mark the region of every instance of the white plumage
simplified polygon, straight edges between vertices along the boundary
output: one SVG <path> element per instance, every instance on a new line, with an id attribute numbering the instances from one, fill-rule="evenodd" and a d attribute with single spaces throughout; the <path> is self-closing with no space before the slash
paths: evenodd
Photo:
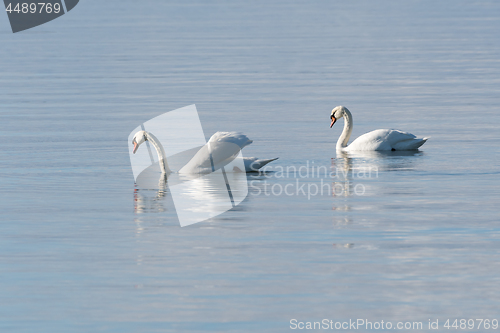
<path id="1" fill-rule="evenodd" d="M 253 141 L 243 134 L 238 132 L 216 132 L 209 140 L 206 146 L 199 151 L 179 172 L 190 173 L 204 173 L 209 172 L 213 169 L 211 163 L 213 162 L 214 168 L 217 169 L 224 166 L 227 171 L 231 171 L 244 172 L 240 168 L 230 164 L 237 156 L 241 149 L 251 144 Z M 255 157 L 243 157 L 245 172 L 253 172 L 257 171 L 268 163 L 277 159 L 259 159 Z M 209 151 L 210 151 L 212 158 L 212 162 L 210 160 Z"/>
<path id="2" fill-rule="evenodd" d="M 392 129 L 378 129 L 362 135 L 354 140 L 351 144 L 347 145 L 349 139 L 352 132 L 353 124 L 352 115 L 348 109 L 342 106 L 338 106 L 332 110 L 331 117 L 332 122 L 330 127 L 332 127 L 337 120 L 344 117 L 344 129 L 337 142 L 336 147 L 337 151 L 384 151 L 415 150 L 424 144 L 429 138 L 418 138 L 413 134 Z"/>
<path id="3" fill-rule="evenodd" d="M 245 135 L 241 133 L 237 132 L 216 132 L 209 140 L 210 143 L 225 142 L 236 144 L 238 146 L 242 149 L 246 146 L 250 145 L 253 141 L 254 140 L 251 140 Z"/>
<path id="4" fill-rule="evenodd" d="M 227 171 L 243 171 L 235 165 L 242 165 L 237 163 L 232 163 L 239 156 L 241 149 L 254 142 L 245 135 L 237 132 L 216 132 L 209 140 L 207 144 L 200 149 L 178 172 L 188 174 L 209 173 L 224 166 Z M 134 146 L 134 153 L 143 142 L 150 141 L 155 148 L 157 152 L 162 173 L 170 173 L 170 171 L 162 144 L 155 136 L 148 132 L 144 131 L 139 131 L 134 136 L 132 142 Z M 243 157 L 244 172 L 248 172 L 257 171 L 268 163 L 277 159 L 258 159 L 255 157 Z"/>

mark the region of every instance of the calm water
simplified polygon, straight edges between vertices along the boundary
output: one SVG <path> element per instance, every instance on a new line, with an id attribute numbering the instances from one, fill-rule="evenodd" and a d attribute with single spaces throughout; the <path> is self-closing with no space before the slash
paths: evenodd
<path id="1" fill-rule="evenodd" d="M 500 226 L 499 221 L 500 171 L 500 59 L 500 4 L 495 1 L 415 1 L 400 3 L 386 1 L 332 2 L 238 1 L 218 2 L 108 1 L 86 0 L 60 19 L 24 32 L 11 34 L 6 15 L 0 15 L 0 166 L 0 211 L 0 330 L 7 332 L 289 332 L 291 319 L 302 321 L 365 319 L 373 321 L 432 321 L 460 318 L 500 318 Z M 130 130 L 156 115 L 195 103 L 207 138 L 218 130 L 242 131 L 255 142 L 244 150 L 245 156 L 280 157 L 268 174 L 248 176 L 252 184 L 248 198 L 233 210 L 208 221 L 180 229 L 168 192 L 135 191 L 126 142 Z M 417 154 L 335 156 L 335 143 L 341 131 L 341 124 L 329 129 L 330 110 L 337 105 L 345 105 L 354 113 L 354 138 L 376 128 L 397 128 L 431 138 Z M 281 175 L 278 168 L 314 166 L 352 171 L 325 181 L 339 189 L 334 195 L 274 195 L 286 184 L 321 185 L 324 177 Z M 377 170 L 364 179 L 353 170 Z"/>

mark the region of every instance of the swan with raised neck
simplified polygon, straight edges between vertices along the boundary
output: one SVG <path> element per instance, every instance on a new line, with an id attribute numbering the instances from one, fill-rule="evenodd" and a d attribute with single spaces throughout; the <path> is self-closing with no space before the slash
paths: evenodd
<path id="1" fill-rule="evenodd" d="M 364 134 L 357 138 L 349 145 L 347 145 L 353 129 L 353 118 L 351 113 L 345 106 L 337 106 L 332 111 L 330 116 L 331 120 L 330 128 L 334 125 L 339 118 L 344 118 L 344 127 L 335 147 L 337 151 L 386 151 L 411 150 L 416 150 L 426 142 L 428 138 L 417 138 L 414 134 L 393 129 L 379 129 Z"/>
<path id="2" fill-rule="evenodd" d="M 343 106 L 337 106 L 332 110 L 331 117 L 332 123 L 331 121 L 330 129 L 334 125 L 337 120 L 343 117 L 344 119 L 344 127 L 342 133 L 337 142 L 336 147 L 337 150 L 341 150 L 346 147 L 352 132 L 353 124 L 353 120 L 351 112 L 347 108 Z"/>

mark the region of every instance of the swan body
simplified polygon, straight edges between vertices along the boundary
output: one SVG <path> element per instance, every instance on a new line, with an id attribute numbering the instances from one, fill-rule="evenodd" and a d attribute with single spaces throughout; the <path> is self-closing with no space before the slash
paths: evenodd
<path id="1" fill-rule="evenodd" d="M 230 163 L 238 156 L 240 150 L 253 142 L 246 135 L 236 132 L 217 132 L 209 139 L 208 143 L 199 150 L 191 159 L 191 160 L 177 172 L 186 174 L 195 173 L 209 173 L 222 167 L 228 165 L 230 171 L 243 171 L 236 167 L 232 167 Z M 140 145 L 146 141 L 151 142 L 157 153 L 162 174 L 167 174 L 171 173 L 167 161 L 163 147 L 161 143 L 152 133 L 144 131 L 138 131 L 134 136 L 132 140 L 133 147 L 133 153 L 135 153 Z M 244 158 L 245 172 L 256 171 L 268 163 L 277 159 L 258 159 L 254 157 Z"/>
<path id="2" fill-rule="evenodd" d="M 245 135 L 241 133 L 235 132 L 217 132 L 209 139 L 209 143 L 213 143 L 215 144 L 221 142 L 225 142 L 234 144 L 238 146 L 242 149 L 247 146 L 251 144 L 254 140 L 251 140 Z"/>
<path id="3" fill-rule="evenodd" d="M 353 124 L 352 115 L 348 109 L 342 106 L 338 106 L 333 109 L 330 117 L 332 121 L 330 127 L 332 127 L 337 120 L 344 117 L 344 129 L 337 142 L 336 147 L 337 151 L 391 151 L 412 150 L 416 150 L 426 142 L 429 138 L 418 138 L 413 134 L 392 129 L 380 129 L 372 131 L 362 135 L 354 140 L 351 144 L 347 145 L 349 139 L 352 132 Z"/>
<path id="4" fill-rule="evenodd" d="M 233 145 L 235 145 L 234 148 L 239 147 L 240 150 L 254 142 L 245 135 L 237 132 L 217 132 L 209 139 L 209 143 L 212 150 L 220 149 L 220 151 L 231 151 L 234 149 L 227 149 Z M 255 157 L 243 157 L 243 160 L 245 168 L 245 172 L 255 172 L 257 171 L 267 164 L 279 158 L 267 159 L 259 159 Z M 235 166 L 233 171 L 244 172 Z"/>

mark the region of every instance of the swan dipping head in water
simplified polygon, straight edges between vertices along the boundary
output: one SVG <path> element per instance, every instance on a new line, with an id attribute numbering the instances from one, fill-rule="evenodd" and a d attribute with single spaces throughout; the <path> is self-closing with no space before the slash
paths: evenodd
<path id="1" fill-rule="evenodd" d="M 351 113 L 345 106 L 337 106 L 332 111 L 330 116 L 331 120 L 330 129 L 340 118 L 344 118 L 344 128 L 337 142 L 336 147 L 337 151 L 387 151 L 410 150 L 416 150 L 426 142 L 429 138 L 418 138 L 413 134 L 392 129 L 379 129 L 362 135 L 356 139 L 349 145 L 347 145 L 353 129 L 353 118 Z"/>
<path id="2" fill-rule="evenodd" d="M 132 142 L 134 146 L 133 151 L 134 155 L 135 154 L 140 145 L 146 141 L 147 141 L 147 132 L 143 131 L 138 131 L 134 136 Z"/>
<path id="3" fill-rule="evenodd" d="M 213 171 L 212 167 L 219 168 L 227 164 L 234 159 L 243 148 L 253 142 L 246 135 L 236 132 L 216 132 L 209 140 L 206 146 L 201 148 L 192 158 L 189 162 L 178 171 L 180 173 L 209 173 Z M 135 154 L 141 144 L 148 141 L 153 145 L 157 153 L 161 170 L 163 174 L 167 174 L 171 173 L 167 161 L 165 151 L 161 143 L 152 133 L 145 131 L 139 131 L 133 136 L 132 143 L 134 147 L 132 152 Z M 242 157 L 244 169 L 238 171 L 251 172 L 255 172 L 267 164 L 279 158 L 265 159 L 260 159 L 253 157 Z M 210 148 L 207 150 L 208 144 Z"/>
<path id="4" fill-rule="evenodd" d="M 162 174 L 167 174 L 171 173 L 166 158 L 165 152 L 163 147 L 158 139 L 151 133 L 144 131 L 138 131 L 134 136 L 132 140 L 132 144 L 134 145 L 133 152 L 135 154 L 141 144 L 148 140 L 154 147 L 157 153 L 160 167 Z"/>

